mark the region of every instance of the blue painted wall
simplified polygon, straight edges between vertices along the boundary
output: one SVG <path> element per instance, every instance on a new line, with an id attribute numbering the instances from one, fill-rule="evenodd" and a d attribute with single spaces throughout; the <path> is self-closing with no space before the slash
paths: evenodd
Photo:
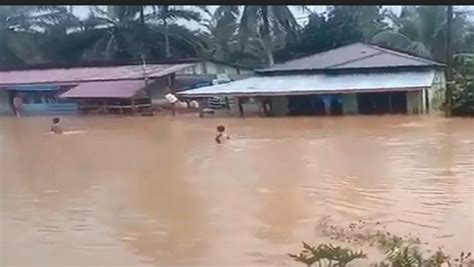
<path id="1" fill-rule="evenodd" d="M 74 114 L 78 113 L 78 104 L 74 103 L 56 103 L 50 104 L 43 103 L 39 104 L 23 104 L 23 113 L 26 115 L 47 115 L 52 114 Z"/>
<path id="2" fill-rule="evenodd" d="M 7 89 L 3 89 L 0 93 L 0 114 L 5 115 L 12 114 L 10 103 L 10 92 L 15 91 L 23 95 L 24 99 L 24 102 L 22 106 L 23 110 L 23 115 L 32 115 L 67 114 L 74 114 L 78 113 L 78 104 L 67 100 L 57 98 L 64 90 L 62 90 L 57 86 L 41 85 L 39 86 L 15 86 Z"/>

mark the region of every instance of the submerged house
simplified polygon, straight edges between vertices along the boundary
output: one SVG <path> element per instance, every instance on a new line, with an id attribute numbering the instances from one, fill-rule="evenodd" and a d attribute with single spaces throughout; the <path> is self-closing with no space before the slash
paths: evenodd
<path id="1" fill-rule="evenodd" d="M 205 61 L 197 59 L 184 60 L 142 64 L 90 66 L 80 67 L 44 68 L 0 71 L 0 114 L 12 114 L 12 102 L 15 95 L 20 95 L 22 99 L 24 114 L 62 114 L 75 113 L 81 110 L 117 111 L 121 112 L 150 107 L 153 101 L 160 98 L 170 92 L 177 92 L 184 90 L 212 84 L 219 73 L 234 77 L 248 73 L 249 69 L 211 61 Z"/>
<path id="2" fill-rule="evenodd" d="M 356 43 L 324 52 L 274 65 L 268 68 L 255 71 L 257 76 L 229 83 L 199 88 L 182 92 L 178 95 L 187 98 L 199 99 L 219 96 L 236 100 L 236 105 L 229 107 L 230 111 L 242 114 L 252 112 L 268 116 L 291 115 L 331 115 L 354 114 L 416 114 L 427 113 L 439 109 L 442 102 L 445 88 L 444 65 L 434 61 L 363 43 Z"/>

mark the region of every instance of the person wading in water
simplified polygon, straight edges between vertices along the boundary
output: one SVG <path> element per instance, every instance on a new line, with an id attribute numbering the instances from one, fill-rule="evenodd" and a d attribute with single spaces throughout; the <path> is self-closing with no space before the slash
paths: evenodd
<path id="1" fill-rule="evenodd" d="M 55 134 L 62 134 L 63 132 L 62 127 L 60 125 L 60 119 L 58 118 L 54 118 L 52 121 L 51 132 Z"/>
<path id="2" fill-rule="evenodd" d="M 217 127 L 217 134 L 215 140 L 218 144 L 220 144 L 224 142 L 225 140 L 229 140 L 230 138 L 225 132 L 225 126 L 221 125 L 220 125 L 218 126 Z"/>

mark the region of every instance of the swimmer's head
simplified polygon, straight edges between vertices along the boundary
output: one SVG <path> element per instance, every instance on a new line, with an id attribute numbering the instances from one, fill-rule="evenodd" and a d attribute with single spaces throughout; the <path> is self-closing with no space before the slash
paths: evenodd
<path id="1" fill-rule="evenodd" d="M 218 126 L 217 127 L 217 132 L 221 133 L 225 131 L 225 126 L 221 125 L 220 125 Z"/>
<path id="2" fill-rule="evenodd" d="M 53 118 L 52 122 L 53 120 L 53 124 L 56 124 L 60 122 L 60 119 L 58 118 Z"/>

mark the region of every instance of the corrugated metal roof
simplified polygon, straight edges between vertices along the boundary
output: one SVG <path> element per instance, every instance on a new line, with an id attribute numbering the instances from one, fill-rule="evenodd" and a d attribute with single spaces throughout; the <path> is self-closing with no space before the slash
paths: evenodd
<path id="1" fill-rule="evenodd" d="M 173 84 L 173 88 L 176 92 L 181 91 L 187 90 L 204 86 L 208 86 L 212 84 L 212 80 L 217 78 L 217 74 L 177 74 Z M 232 80 L 239 80 L 250 77 L 252 77 L 248 75 L 234 74 L 229 74 L 228 77 Z"/>
<path id="2" fill-rule="evenodd" d="M 341 69 L 364 68 L 411 67 L 444 66 L 444 65 L 434 61 L 379 47 L 374 45 L 370 45 L 362 43 L 355 43 L 305 57 L 288 61 L 280 64 L 276 64 L 271 67 L 256 71 L 261 72 L 288 71 L 303 70 L 336 70 Z"/>
<path id="3" fill-rule="evenodd" d="M 16 86 L 11 86 L 7 88 L 7 89 L 19 91 L 52 91 L 59 90 L 60 88 L 60 86 L 56 85 L 20 85 Z"/>
<path id="4" fill-rule="evenodd" d="M 409 72 L 357 74 L 331 75 L 324 74 L 304 75 L 267 76 L 255 77 L 224 84 L 199 88 L 178 93 L 183 96 L 196 97 L 205 97 L 219 95 L 250 96 L 279 95 L 287 95 L 329 93 L 356 92 L 365 92 L 385 90 L 405 90 L 425 88 L 432 85 L 434 77 L 434 71 L 425 71 L 421 72 Z"/>
<path id="5" fill-rule="evenodd" d="M 139 79 L 143 79 L 143 69 L 142 65 L 128 65 L 126 66 L 89 67 L 81 68 L 57 69 L 25 70 L 9 71 L 0 72 L 0 86 L 10 85 L 31 84 L 45 84 L 68 83 L 75 83 L 95 81 L 128 80 Z M 151 64 L 146 66 L 146 76 L 152 78 L 162 77 L 191 66 L 195 64 Z"/>
<path id="6" fill-rule="evenodd" d="M 139 90 L 144 88 L 145 84 L 143 80 L 127 80 L 123 81 L 116 81 L 94 82 L 90 82 L 82 83 L 66 92 L 61 95 L 62 98 L 130 98 L 136 95 Z"/>

